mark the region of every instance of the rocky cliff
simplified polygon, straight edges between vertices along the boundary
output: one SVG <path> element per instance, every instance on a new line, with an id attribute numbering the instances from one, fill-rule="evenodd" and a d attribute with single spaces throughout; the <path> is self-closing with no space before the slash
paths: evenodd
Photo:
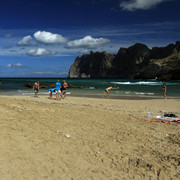
<path id="1" fill-rule="evenodd" d="M 166 47 L 156 47 L 149 49 L 146 45 L 138 43 L 128 48 L 121 48 L 116 55 L 111 54 L 106 52 L 92 52 L 88 55 L 84 55 L 81 57 L 77 57 L 75 61 L 72 65 L 69 71 L 68 77 L 71 78 L 131 78 L 152 79 L 156 78 L 160 79 L 169 80 L 175 79 L 174 80 L 180 79 L 180 42 L 176 42 L 176 44 L 171 44 Z"/>
<path id="2" fill-rule="evenodd" d="M 109 72 L 112 68 L 112 62 L 115 57 L 116 56 L 105 52 L 99 53 L 101 52 L 96 52 L 94 53 L 92 52 L 88 55 L 84 55 L 81 57 L 77 57 L 75 61 L 71 67 L 69 71 L 69 73 L 68 77 L 73 78 L 106 78 Z"/>

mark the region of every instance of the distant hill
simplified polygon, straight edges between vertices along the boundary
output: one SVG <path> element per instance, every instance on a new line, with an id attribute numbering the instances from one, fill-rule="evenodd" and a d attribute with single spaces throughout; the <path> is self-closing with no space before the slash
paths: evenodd
<path id="1" fill-rule="evenodd" d="M 155 78 L 163 80 L 180 80 L 180 41 L 177 41 L 176 44 L 170 44 L 165 47 L 154 47 L 150 50 L 146 45 L 138 43 L 128 48 L 120 48 L 116 55 L 105 52 L 91 52 L 90 54 L 81 56 L 76 58 L 75 61 L 70 68 L 68 76 L 70 78 L 116 78 L 153 79 Z"/>

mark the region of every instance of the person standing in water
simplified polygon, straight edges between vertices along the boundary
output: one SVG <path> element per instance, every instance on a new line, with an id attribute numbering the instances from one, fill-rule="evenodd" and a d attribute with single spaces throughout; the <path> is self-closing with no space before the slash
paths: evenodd
<path id="1" fill-rule="evenodd" d="M 104 92 L 103 95 L 104 96 L 107 92 L 107 96 L 109 96 L 109 91 L 112 89 L 117 89 L 119 88 L 114 88 L 111 86 L 109 87 L 107 87 Z"/>
<path id="2" fill-rule="evenodd" d="M 163 85 L 164 95 L 164 99 L 167 99 L 167 94 L 166 96 L 167 91 L 167 87 L 165 82 Z"/>
<path id="3" fill-rule="evenodd" d="M 35 82 L 33 86 L 33 90 L 35 91 L 35 97 L 38 97 L 39 85 L 39 81 L 38 81 L 36 82 Z"/>

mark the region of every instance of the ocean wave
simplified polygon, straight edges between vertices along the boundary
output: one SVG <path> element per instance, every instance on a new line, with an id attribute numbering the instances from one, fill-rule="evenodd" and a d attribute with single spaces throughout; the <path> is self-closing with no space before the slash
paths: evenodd
<path id="1" fill-rule="evenodd" d="M 136 95 L 154 95 L 154 93 L 149 93 L 139 92 L 135 92 Z"/>
<path id="2" fill-rule="evenodd" d="M 157 85 L 161 86 L 165 83 L 160 81 L 160 82 L 145 81 L 141 81 L 133 82 L 128 81 L 126 82 L 111 82 L 112 84 L 123 85 L 152 85 L 150 86 Z M 166 85 L 169 86 L 180 85 L 180 83 L 174 82 L 166 82 Z"/>
<path id="3" fill-rule="evenodd" d="M 149 95 L 154 95 L 156 93 L 146 93 Z"/>
<path id="4" fill-rule="evenodd" d="M 89 87 L 89 89 L 95 89 L 95 87 Z"/>
<path id="5" fill-rule="evenodd" d="M 127 81 L 129 82 L 111 82 L 112 84 L 125 85 L 163 85 L 163 82 L 153 82 L 143 81 L 133 82 Z"/>

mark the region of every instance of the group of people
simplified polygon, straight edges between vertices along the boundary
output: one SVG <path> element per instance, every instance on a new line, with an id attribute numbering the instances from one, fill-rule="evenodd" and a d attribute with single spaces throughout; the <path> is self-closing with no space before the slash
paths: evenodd
<path id="1" fill-rule="evenodd" d="M 59 81 L 58 79 L 56 83 L 55 82 L 55 87 L 57 88 L 53 89 L 55 88 L 51 88 L 47 91 L 49 91 L 50 99 L 52 99 L 53 92 L 56 92 L 56 100 L 65 99 L 67 94 L 67 89 L 68 85 L 66 81 L 64 79 L 62 85 Z M 35 82 L 33 86 L 33 90 L 35 91 L 35 97 L 38 97 L 39 85 L 39 81 L 38 81 L 36 82 Z M 104 92 L 103 95 L 103 97 L 106 93 L 107 95 L 108 97 L 109 95 L 109 91 L 112 89 L 117 89 L 119 88 L 115 88 L 111 86 L 109 87 L 107 87 Z M 164 83 L 163 86 L 164 95 L 164 99 L 167 99 L 167 94 L 166 96 L 167 90 L 166 83 Z"/>
<path id="2" fill-rule="evenodd" d="M 67 89 L 68 85 L 66 81 L 64 79 L 62 85 L 59 81 L 58 79 L 57 82 L 55 84 L 55 88 L 52 88 L 48 89 L 49 95 L 50 95 L 50 99 L 52 99 L 53 93 L 56 92 L 56 100 L 60 100 L 61 98 L 65 99 L 67 94 Z M 36 82 L 35 82 L 33 86 L 33 90 L 35 91 L 35 97 L 38 97 L 39 85 L 39 81 L 38 81 Z M 114 88 L 111 86 L 109 87 L 107 87 L 104 92 L 103 95 L 107 94 L 108 97 L 109 95 L 109 91 L 112 89 L 117 89 L 119 88 Z"/>
<path id="3" fill-rule="evenodd" d="M 59 81 L 58 79 L 57 82 L 55 84 L 55 88 L 52 88 L 48 89 L 49 95 L 50 95 L 50 99 L 52 99 L 53 93 L 54 92 L 56 92 L 56 100 L 65 99 L 67 94 L 67 89 L 68 85 L 66 81 L 64 79 L 62 85 Z M 39 81 L 38 81 L 36 82 L 35 82 L 33 86 L 33 90 L 35 91 L 35 97 L 38 97 L 39 85 Z"/>
<path id="4" fill-rule="evenodd" d="M 59 81 L 58 79 L 57 82 L 55 84 L 56 88 L 54 89 L 52 89 L 52 88 L 48 90 L 50 95 L 51 100 L 52 98 L 53 91 L 54 92 L 56 92 L 56 100 L 60 100 L 61 98 L 65 99 L 67 94 L 67 89 L 68 85 L 66 81 L 64 79 L 62 85 Z"/>

